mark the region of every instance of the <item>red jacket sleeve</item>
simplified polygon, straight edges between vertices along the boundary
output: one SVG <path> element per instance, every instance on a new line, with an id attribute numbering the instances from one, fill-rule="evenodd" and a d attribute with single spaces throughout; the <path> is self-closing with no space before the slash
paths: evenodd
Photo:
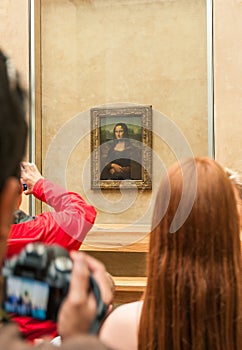
<path id="1" fill-rule="evenodd" d="M 34 220 L 12 225 L 8 242 L 8 248 L 7 255 L 8 257 L 19 252 L 27 244 L 31 242 L 42 242 L 48 244 L 58 244 L 69 250 L 78 250 L 86 235 L 93 225 L 96 217 L 96 212 L 93 206 L 87 204 L 81 196 L 73 192 L 67 192 L 66 190 L 50 181 L 45 179 L 40 179 L 35 185 L 33 191 L 33 195 L 37 198 L 51 206 L 56 211 L 52 212 L 45 212 L 35 217 Z"/>

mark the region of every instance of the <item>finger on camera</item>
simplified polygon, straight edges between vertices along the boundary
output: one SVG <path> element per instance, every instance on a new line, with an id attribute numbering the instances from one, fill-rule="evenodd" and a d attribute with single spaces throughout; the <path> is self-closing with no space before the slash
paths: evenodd
<path id="1" fill-rule="evenodd" d="M 70 254 L 73 261 L 73 265 L 71 278 L 68 295 L 71 301 L 78 304 L 83 302 L 87 297 L 87 295 L 89 288 L 89 283 L 90 273 L 87 265 L 85 261 L 85 259 L 83 259 L 82 253 L 73 251 Z"/>

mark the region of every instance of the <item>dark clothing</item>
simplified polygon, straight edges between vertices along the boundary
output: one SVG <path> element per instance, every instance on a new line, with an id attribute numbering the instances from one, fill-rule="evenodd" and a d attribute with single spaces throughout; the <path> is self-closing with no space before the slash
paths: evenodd
<path id="1" fill-rule="evenodd" d="M 21 210 L 16 210 L 14 213 L 14 217 L 13 224 L 17 224 L 30 221 L 35 219 L 35 217 L 33 216 L 31 216 L 27 214 Z"/>
<path id="2" fill-rule="evenodd" d="M 126 146 L 123 151 L 119 151 L 114 149 L 116 143 L 113 141 L 106 157 L 102 159 L 101 168 L 102 166 L 100 179 L 103 180 L 141 180 L 141 153 L 139 148 L 133 146 L 130 142 L 126 142 Z M 114 172 L 113 174 L 110 172 L 111 168 L 111 164 L 116 164 L 122 167 L 122 172 Z"/>

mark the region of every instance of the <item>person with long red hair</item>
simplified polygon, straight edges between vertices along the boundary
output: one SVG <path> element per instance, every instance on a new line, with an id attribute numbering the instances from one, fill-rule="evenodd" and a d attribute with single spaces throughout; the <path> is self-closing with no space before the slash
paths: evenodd
<path id="1" fill-rule="evenodd" d="M 173 165 L 162 180 L 158 191 L 153 214 L 147 270 L 147 287 L 142 301 L 123 305 L 115 309 L 108 317 L 104 323 L 99 336 L 103 342 L 114 349 L 167 350 L 242 350 L 241 326 L 242 322 L 241 287 L 241 266 L 239 217 L 233 185 L 225 172 L 217 162 L 208 158 L 195 158 Z"/>

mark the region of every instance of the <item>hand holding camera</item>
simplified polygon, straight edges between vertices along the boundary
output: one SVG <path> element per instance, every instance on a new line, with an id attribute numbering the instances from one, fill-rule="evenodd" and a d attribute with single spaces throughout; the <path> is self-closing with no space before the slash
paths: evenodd
<path id="1" fill-rule="evenodd" d="M 97 333 L 101 323 L 107 312 L 108 306 L 112 300 L 112 292 L 110 282 L 108 279 L 106 271 L 103 265 L 95 259 L 79 252 L 72 252 L 70 257 L 68 252 L 59 246 L 50 246 L 39 243 L 29 243 L 19 255 L 5 261 L 3 268 L 3 274 L 5 277 L 5 294 L 4 307 L 7 312 L 11 312 L 26 316 L 31 316 L 42 320 L 49 319 L 56 320 L 58 315 L 58 323 L 59 333 L 64 337 L 83 332 Z"/>
<path id="2" fill-rule="evenodd" d="M 72 277 L 67 297 L 61 306 L 58 319 L 58 330 L 63 339 L 73 335 L 88 332 L 93 334 L 98 332 L 100 325 L 110 309 L 113 296 L 112 284 L 105 268 L 103 264 L 92 257 L 84 253 L 79 253 L 74 251 L 70 253 L 73 260 L 73 268 Z M 101 297 L 98 302 L 93 293 L 89 293 L 89 277 L 90 273 L 96 283 L 100 288 L 100 293 Z M 102 306 L 103 302 L 106 307 Z M 66 322 L 67 318 L 70 322 Z"/>

